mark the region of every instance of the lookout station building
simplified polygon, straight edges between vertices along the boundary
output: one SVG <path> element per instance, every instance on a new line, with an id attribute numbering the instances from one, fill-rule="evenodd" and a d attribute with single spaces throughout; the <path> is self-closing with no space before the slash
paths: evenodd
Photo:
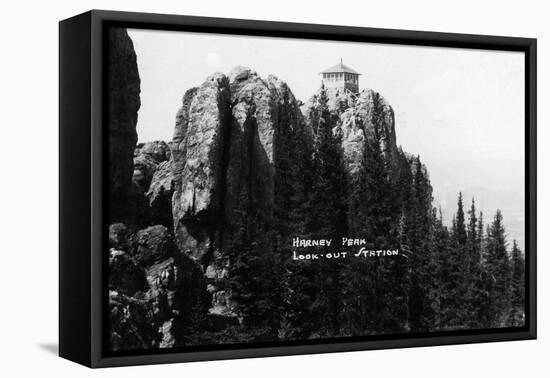
<path id="1" fill-rule="evenodd" d="M 346 89 L 350 91 L 356 95 L 359 91 L 359 77 L 361 74 L 349 67 L 343 64 L 343 60 L 341 59 L 340 63 L 324 70 L 320 72 L 324 86 L 327 88 L 342 89 Z"/>

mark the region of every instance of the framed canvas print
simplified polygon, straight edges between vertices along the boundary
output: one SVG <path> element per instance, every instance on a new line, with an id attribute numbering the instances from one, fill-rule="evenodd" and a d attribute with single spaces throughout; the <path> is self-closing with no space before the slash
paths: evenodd
<path id="1" fill-rule="evenodd" d="M 532 39 L 101 11 L 92 11 L 60 22 L 60 356 L 95 367 L 528 339 L 536 338 L 536 118 L 536 40 Z"/>

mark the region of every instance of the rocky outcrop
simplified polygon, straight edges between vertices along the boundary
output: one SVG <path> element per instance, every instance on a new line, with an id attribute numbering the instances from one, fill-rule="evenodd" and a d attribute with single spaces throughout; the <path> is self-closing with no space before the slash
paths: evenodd
<path id="1" fill-rule="evenodd" d="M 130 232 L 127 226 L 119 223 L 109 226 L 109 287 L 110 347 L 113 351 L 143 349 L 153 345 L 158 337 L 157 332 L 153 324 L 152 309 L 150 298 L 147 292 L 149 288 L 147 282 L 145 270 L 138 262 L 130 252 L 129 238 Z"/>
<path id="2" fill-rule="evenodd" d="M 260 78 L 255 71 L 244 67 L 236 67 L 230 72 L 231 84 L 232 119 L 226 178 L 225 214 L 227 219 L 233 219 L 234 215 L 233 211 L 240 207 L 240 201 L 244 198 L 249 201 L 266 217 L 271 216 L 273 209 L 276 154 L 286 147 L 279 144 L 282 136 L 304 126 L 303 118 L 296 99 L 287 85 L 275 76 L 270 75 L 265 79 Z"/>
<path id="3" fill-rule="evenodd" d="M 185 93 L 181 108 L 177 113 L 173 144 L 173 169 L 174 183 L 173 208 L 174 224 L 180 249 L 191 251 L 196 259 L 202 259 L 212 251 L 214 241 L 221 226 L 220 216 L 230 217 L 231 212 L 238 206 L 240 196 L 244 195 L 262 208 L 262 213 L 269 214 L 273 207 L 274 169 L 274 145 L 276 136 L 284 113 L 284 122 L 294 128 L 303 124 L 298 104 L 287 85 L 272 75 L 263 80 L 255 71 L 245 67 L 236 67 L 226 76 L 222 74 L 213 74 L 198 88 L 193 88 Z"/>
<path id="4" fill-rule="evenodd" d="M 146 156 L 153 160 L 157 164 L 170 159 L 171 153 L 169 144 L 163 141 L 151 141 L 153 142 L 139 143 L 136 147 L 134 152 L 134 156 Z"/>
<path id="5" fill-rule="evenodd" d="M 154 142 L 141 143 L 137 145 L 134 152 L 132 181 L 128 193 L 128 198 L 126 204 L 126 214 L 125 219 L 128 223 L 144 227 L 151 225 L 161 224 L 172 228 L 171 205 L 171 196 L 167 203 L 159 200 L 172 194 L 172 190 L 170 184 L 167 180 L 167 176 L 172 176 L 167 174 L 167 167 L 171 154 L 169 146 L 166 142 L 160 141 L 152 141 Z"/>
<path id="6" fill-rule="evenodd" d="M 111 350 L 116 351 L 141 350 L 150 348 L 158 345 L 159 332 L 154 323 L 152 312 L 152 308 L 150 300 L 146 293 L 142 292 L 138 292 L 132 296 L 125 295 L 115 290 L 110 290 L 109 293 L 109 345 Z"/>
<path id="7" fill-rule="evenodd" d="M 341 132 L 342 144 L 346 165 L 353 175 L 361 166 L 363 155 L 364 146 L 366 141 L 364 125 L 358 117 L 355 108 L 349 108 L 340 115 L 341 119 L 341 125 L 333 130 L 334 133 Z"/>
<path id="8" fill-rule="evenodd" d="M 121 249 L 127 251 L 129 246 L 128 243 L 128 238 L 130 233 L 126 225 L 122 223 L 116 223 L 110 225 L 109 230 L 109 248 Z"/>
<path id="9" fill-rule="evenodd" d="M 158 165 L 154 173 L 146 195 L 149 202 L 151 219 L 153 224 L 161 224 L 172 229 L 173 225 L 172 208 L 172 199 L 174 191 L 174 176 L 173 161 L 169 160 L 163 162 Z"/>
<path id="10" fill-rule="evenodd" d="M 387 101 L 377 92 L 371 89 L 365 89 L 358 94 L 354 94 L 346 90 L 331 89 L 326 91 L 328 98 L 327 104 L 333 118 L 332 123 L 337 125 L 332 132 L 341 133 L 343 149 L 347 167 L 352 174 L 356 172 L 360 165 L 364 144 L 368 138 L 374 138 L 375 128 L 379 134 L 381 149 L 390 165 L 392 176 L 397 180 L 403 169 L 409 169 L 405 156 L 397 145 L 396 140 L 394 111 Z M 319 92 L 302 105 L 302 109 L 307 124 L 315 135 L 319 119 Z"/>
<path id="11" fill-rule="evenodd" d="M 137 140 L 136 126 L 140 101 L 140 82 L 135 53 L 132 40 L 128 36 L 126 29 L 116 28 L 109 28 L 108 70 L 108 98 L 109 161 L 110 217 L 112 221 L 125 219 L 128 206 L 127 200 L 131 182 L 133 169 L 133 158 L 134 150 Z"/>
<path id="12" fill-rule="evenodd" d="M 130 235 L 127 227 L 122 224 L 113 224 L 110 228 L 109 238 L 111 247 L 109 259 L 109 276 L 111 331 L 111 345 L 114 350 L 126 350 L 185 345 L 191 316 L 206 312 L 206 306 L 201 310 L 202 303 L 209 303 L 208 295 L 202 271 L 192 259 L 177 250 L 170 232 L 166 227 L 159 225 L 140 230 Z"/>
<path id="13" fill-rule="evenodd" d="M 160 164 L 170 159 L 171 154 L 167 143 L 163 141 L 152 141 L 154 142 L 141 143 L 137 146 L 134 152 L 134 168 L 132 180 L 132 183 L 138 187 L 141 192 L 146 193 L 148 190 L 152 179 L 159 165 Z"/>
<path id="14" fill-rule="evenodd" d="M 165 226 L 159 225 L 155 225 L 139 231 L 134 235 L 131 241 L 131 252 L 135 259 L 143 266 L 148 267 L 156 263 L 176 254 L 177 250 L 169 230 Z"/>
<path id="15" fill-rule="evenodd" d="M 232 121 L 230 125 L 230 139 L 226 177 L 226 217 L 231 219 L 233 210 L 239 207 L 239 201 L 241 196 L 260 206 L 264 213 L 269 213 L 273 207 L 274 153 L 274 139 L 278 117 L 278 99 L 274 90 L 270 88 L 269 81 L 265 81 L 257 75 L 255 71 L 242 67 L 236 67 L 230 72 L 231 84 Z"/>
<path id="16" fill-rule="evenodd" d="M 224 235 L 232 235 L 231 223 L 243 200 L 254 204 L 267 220 L 273 211 L 276 156 L 284 146 L 277 140 L 286 133 L 305 128 L 299 104 L 286 84 L 273 75 L 263 79 L 254 71 L 245 67 L 236 67 L 227 76 L 217 73 L 209 77 L 200 87 L 190 89 L 184 94 L 181 107 L 177 114 L 172 149 L 172 175 L 167 166 L 157 170 L 159 178 L 153 178 L 148 195 L 151 201 L 160 197 L 159 192 L 167 193 L 168 183 L 173 183 L 172 209 L 175 235 L 179 249 L 190 255 L 204 268 L 213 300 L 210 314 L 215 324 L 232 323 L 235 319 L 230 292 L 223 287 L 224 255 Z"/>
<path id="17" fill-rule="evenodd" d="M 179 246 L 184 251 L 189 251 L 197 259 L 202 259 L 211 248 L 212 238 L 220 208 L 224 176 L 224 151 L 229 115 L 229 84 L 226 76 L 219 72 L 209 77 L 198 89 L 187 92 L 183 99 L 183 104 L 178 114 L 173 143 L 175 186 L 172 205 L 173 209 L 174 227 Z"/>
<path id="18" fill-rule="evenodd" d="M 278 183 L 292 180 L 278 180 L 285 174 L 299 176 L 296 172 L 312 165 L 293 163 L 293 159 L 311 160 L 320 118 L 319 93 L 304 104 L 296 100 L 289 87 L 275 76 L 261 77 L 251 68 L 236 67 L 227 75 L 216 73 L 208 77 L 204 83 L 185 92 L 177 116 L 172 143 L 153 142 L 132 146 L 133 160 L 129 163 L 131 175 L 126 187 L 125 195 L 134 212 L 132 217 L 126 217 L 129 226 L 119 223 L 112 224 L 109 233 L 109 270 L 116 276 L 109 282 L 111 318 L 118 325 L 112 331 L 112 346 L 123 349 L 139 349 L 145 347 L 169 347 L 188 344 L 190 324 L 201 321 L 201 330 L 217 332 L 239 324 L 241 318 L 228 282 L 229 260 L 226 251 L 237 228 L 235 221 L 245 208 L 253 207 L 257 214 L 259 232 L 270 229 L 276 203 L 281 197 Z M 389 163 L 391 177 L 397 182 L 405 171 L 410 175 L 412 163 L 396 144 L 395 126 L 393 109 L 381 95 L 370 89 L 355 95 L 348 91 L 333 90 L 328 93 L 332 132 L 340 134 L 347 170 L 352 176 L 361 165 L 365 143 L 374 140 L 375 131 L 379 134 L 381 149 Z M 285 188 L 284 196 L 293 196 L 292 188 Z M 136 319 L 141 323 L 137 329 Z"/>
<path id="19" fill-rule="evenodd" d="M 145 291 L 146 285 L 145 272 L 134 258 L 133 258 L 127 253 L 121 250 L 111 249 L 109 257 L 110 277 L 109 285 L 112 289 L 117 290 L 120 294 L 133 295 L 139 291 Z"/>

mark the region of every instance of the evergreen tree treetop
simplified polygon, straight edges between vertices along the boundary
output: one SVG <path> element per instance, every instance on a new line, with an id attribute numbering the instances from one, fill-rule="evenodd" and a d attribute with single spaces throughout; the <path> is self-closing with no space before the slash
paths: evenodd
<path id="1" fill-rule="evenodd" d="M 456 217 L 455 222 L 456 222 L 455 229 L 455 238 L 459 245 L 465 245 L 467 240 L 467 236 L 465 222 L 465 216 L 464 212 L 462 192 L 459 192 Z"/>

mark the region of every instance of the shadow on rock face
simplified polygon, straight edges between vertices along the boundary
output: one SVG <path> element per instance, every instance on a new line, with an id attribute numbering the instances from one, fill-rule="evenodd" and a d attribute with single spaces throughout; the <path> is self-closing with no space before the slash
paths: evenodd
<path id="1" fill-rule="evenodd" d="M 108 109 L 109 131 L 109 158 L 110 218 L 111 222 L 125 220 L 128 208 L 127 199 L 133 172 L 133 157 L 137 139 L 136 127 L 137 121 L 137 113 L 140 107 L 140 79 L 138 71 L 136 55 L 133 47 L 133 43 L 127 33 L 126 29 L 120 28 L 110 28 L 109 33 L 109 46 L 108 57 L 109 61 L 108 80 L 109 105 Z"/>

